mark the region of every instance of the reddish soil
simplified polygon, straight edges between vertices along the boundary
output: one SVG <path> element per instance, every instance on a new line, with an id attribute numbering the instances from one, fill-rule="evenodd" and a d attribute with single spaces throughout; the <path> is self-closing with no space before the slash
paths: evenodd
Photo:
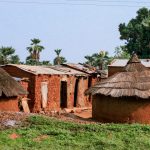
<path id="1" fill-rule="evenodd" d="M 34 114 L 29 114 L 18 112 L 20 113 L 4 112 L 0 112 L 0 130 L 6 129 L 9 128 L 17 128 L 19 126 L 24 126 L 28 125 L 28 123 L 27 118 L 31 115 L 40 115 L 50 117 L 57 118 L 59 120 L 72 122 L 84 124 L 92 124 L 99 123 L 92 120 L 92 110 L 90 109 L 86 110 L 82 110 L 71 111 L 71 113 L 64 113 L 66 112 L 60 113 L 56 113 L 54 114 L 50 113 Z M 5 123 L 6 122 L 10 120 L 11 122 L 11 120 L 15 120 L 16 122 L 17 123 L 13 126 L 6 126 Z M 40 139 L 46 138 L 42 136 L 43 137 L 38 137 L 37 140 Z"/>
<path id="2" fill-rule="evenodd" d="M 92 110 L 84 110 L 86 111 L 77 112 L 73 113 L 77 116 L 85 119 L 91 119 L 92 117 Z"/>
<path id="3" fill-rule="evenodd" d="M 12 134 L 8 136 L 12 139 L 16 139 L 20 137 L 21 136 L 15 133 Z"/>
<path id="4" fill-rule="evenodd" d="M 0 112 L 0 130 L 2 130 L 8 128 L 12 128 L 13 127 L 14 128 L 19 126 L 17 125 L 25 125 L 26 120 L 29 115 L 29 114 L 18 112 L 19 113 L 9 112 Z M 12 126 L 6 126 L 7 122 L 7 121 L 11 121 L 12 120 L 16 122 L 14 126 L 10 127 Z"/>
<path id="5" fill-rule="evenodd" d="M 26 119 L 27 117 L 28 115 L 29 117 L 29 114 L 18 112 L 19 113 L 11 112 L 0 112 L 0 122 L 3 122 L 7 120 L 12 120 L 21 121 Z"/>
<path id="6" fill-rule="evenodd" d="M 72 110 L 71 113 L 65 113 L 59 114 L 52 116 L 60 120 L 72 122 L 83 124 L 95 124 L 99 122 L 94 121 L 92 118 L 92 110 L 90 109 L 86 110 L 84 110 L 73 112 Z M 50 116 L 51 118 L 51 115 L 47 114 L 46 115 L 46 116 Z"/>

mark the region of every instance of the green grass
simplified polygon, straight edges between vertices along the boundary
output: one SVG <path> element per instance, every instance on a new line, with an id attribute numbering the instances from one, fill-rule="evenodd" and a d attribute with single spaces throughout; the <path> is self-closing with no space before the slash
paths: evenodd
<path id="1" fill-rule="evenodd" d="M 59 121 L 56 119 L 52 119 L 45 117 L 36 116 L 29 117 L 29 126 L 16 129 L 9 129 L 1 131 L 0 136 L 0 150 L 135 150 L 133 149 L 140 150 L 145 150 L 150 149 L 150 126 L 144 125 L 135 124 L 131 125 L 125 124 L 87 124 L 89 125 L 82 124 L 78 124 L 67 122 Z M 21 136 L 16 139 L 12 139 L 8 136 L 13 133 L 17 134 Z M 34 140 L 38 137 L 43 135 L 47 135 L 47 138 L 39 140 Z"/>

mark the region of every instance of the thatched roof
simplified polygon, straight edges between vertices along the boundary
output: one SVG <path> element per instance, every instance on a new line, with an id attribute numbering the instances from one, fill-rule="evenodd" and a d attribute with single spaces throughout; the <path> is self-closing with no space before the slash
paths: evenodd
<path id="1" fill-rule="evenodd" d="M 95 94 L 100 94 L 108 96 L 116 97 L 129 96 L 134 96 L 139 97 L 145 99 L 150 97 L 150 71 L 144 66 L 141 63 L 137 56 L 134 54 L 128 62 L 128 63 L 125 68 L 125 72 L 121 72 L 114 75 L 90 88 L 86 93 L 88 94 L 97 95 Z"/>
<path id="2" fill-rule="evenodd" d="M 6 97 L 11 97 L 21 95 L 26 95 L 27 93 L 19 83 L 14 79 L 5 71 L 1 68 L 0 69 L 0 95 L 1 97 L 3 93 Z"/>
<path id="3" fill-rule="evenodd" d="M 133 54 L 130 59 L 127 63 L 127 64 L 124 69 L 125 69 L 125 71 L 130 72 L 139 71 L 137 72 L 141 71 L 139 72 L 147 70 L 147 69 L 141 62 L 136 54 Z"/>

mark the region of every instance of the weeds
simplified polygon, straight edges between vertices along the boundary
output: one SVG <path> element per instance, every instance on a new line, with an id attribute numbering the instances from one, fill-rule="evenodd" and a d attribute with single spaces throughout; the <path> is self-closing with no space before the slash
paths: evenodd
<path id="1" fill-rule="evenodd" d="M 15 129 L 10 129 L 2 131 L 0 135 L 0 149 L 7 150 L 35 150 L 39 149 L 44 150 L 48 149 L 51 150 L 81 150 L 88 150 L 86 149 L 93 150 L 111 150 L 142 149 L 150 149 L 150 126 L 146 125 L 132 124 L 134 125 L 124 124 L 80 124 L 60 121 L 56 119 L 52 118 L 45 117 L 39 116 L 32 116 L 28 118 L 28 122 L 29 122 L 28 126 Z M 9 136 L 14 133 L 15 133 L 20 137 L 15 139 L 10 139 Z M 41 140 L 35 140 L 39 138 Z"/>

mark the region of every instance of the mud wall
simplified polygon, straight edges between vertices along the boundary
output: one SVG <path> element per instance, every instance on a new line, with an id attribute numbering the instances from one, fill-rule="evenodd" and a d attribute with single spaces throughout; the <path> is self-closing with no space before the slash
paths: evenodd
<path id="1" fill-rule="evenodd" d="M 111 76 L 115 74 L 115 73 L 122 72 L 124 68 L 125 67 L 118 67 L 108 66 L 108 76 Z"/>
<path id="2" fill-rule="evenodd" d="M 86 77 L 81 77 L 79 80 L 79 84 L 78 89 L 79 87 L 78 91 L 77 102 L 77 107 L 87 107 L 91 106 L 91 100 L 89 96 L 85 96 L 85 92 L 88 88 L 88 78 Z"/>
<path id="3" fill-rule="evenodd" d="M 35 91 L 34 95 L 35 99 L 33 111 L 36 112 L 40 112 L 42 109 L 42 101 L 41 84 L 43 82 L 47 82 L 48 93 L 47 94 L 47 106 L 45 110 L 54 110 L 60 107 L 59 103 L 60 99 L 60 81 L 61 77 L 57 75 L 38 75 L 37 77 L 36 75 L 35 82 Z"/>
<path id="4" fill-rule="evenodd" d="M 28 91 L 29 85 L 29 81 L 23 80 L 19 81 L 19 82 L 26 91 Z"/>
<path id="5" fill-rule="evenodd" d="M 26 90 L 28 91 L 28 95 L 27 96 L 30 100 L 28 102 L 30 110 L 31 111 L 33 111 L 33 107 L 35 102 L 35 81 L 36 75 L 33 74 L 25 71 L 21 69 L 17 68 L 19 67 L 13 66 L 3 66 L 2 68 L 12 76 L 14 77 L 23 78 L 28 78 L 29 81 L 25 83 L 25 81 L 21 81 L 20 83 L 25 89 Z"/>
<path id="6" fill-rule="evenodd" d="M 42 107 L 42 101 L 41 96 L 42 98 L 41 91 L 41 83 L 43 82 L 47 82 L 48 86 L 48 97 L 47 106 L 45 110 L 45 111 L 49 111 L 53 110 L 57 111 L 61 109 L 60 106 L 60 99 L 61 99 L 60 95 L 61 81 L 63 81 L 67 82 L 67 108 L 73 108 L 74 106 L 74 96 L 76 79 L 78 79 L 74 76 L 62 75 L 37 75 L 35 81 L 35 100 L 33 112 L 38 112 L 42 110 L 41 105 Z M 84 94 L 85 91 L 88 87 L 88 79 L 86 78 L 81 77 L 81 79 L 79 79 L 77 102 L 77 107 L 84 107 L 91 106 L 91 104 L 89 100 L 89 97 Z"/>
<path id="7" fill-rule="evenodd" d="M 16 97 L 12 97 L 14 98 L 0 98 L 0 111 L 7 111 L 18 112 L 19 111 L 18 102 L 18 98 Z"/>
<path id="8" fill-rule="evenodd" d="M 135 97 L 131 97 L 113 98 L 108 96 L 96 95 L 97 96 L 93 96 L 92 109 L 92 114 L 93 118 L 99 121 L 104 122 L 124 123 L 143 123 L 150 124 L 150 99 L 145 100 L 143 99 L 138 99 Z"/>
<path id="9" fill-rule="evenodd" d="M 28 82 L 22 81 L 19 83 L 29 92 L 28 97 L 30 100 L 28 101 L 29 107 L 31 112 L 40 112 L 42 109 L 42 103 L 41 84 L 43 82 L 47 82 L 48 88 L 48 93 L 47 97 L 48 97 L 46 110 L 45 108 L 44 110 L 46 111 L 57 110 L 61 109 L 60 106 L 60 95 L 61 81 L 66 81 L 67 83 L 67 108 L 73 108 L 74 106 L 74 100 L 75 88 L 76 80 L 79 79 L 78 88 L 77 103 L 77 107 L 87 107 L 91 106 L 91 99 L 89 96 L 85 96 L 84 92 L 88 89 L 89 86 L 88 85 L 89 76 L 85 77 L 77 77 L 74 75 L 35 75 L 33 74 L 20 69 L 14 66 L 4 66 L 3 69 L 5 70 L 12 76 L 20 78 L 28 78 L 29 80 Z M 95 84 L 95 83 L 97 79 L 96 78 L 92 78 L 91 81 L 91 85 Z"/>

